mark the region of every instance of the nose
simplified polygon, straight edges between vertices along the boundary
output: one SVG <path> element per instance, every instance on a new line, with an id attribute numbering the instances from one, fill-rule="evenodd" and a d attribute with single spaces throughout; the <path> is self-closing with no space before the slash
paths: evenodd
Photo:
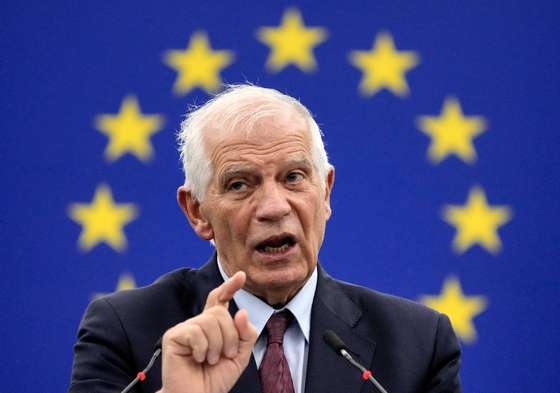
<path id="1" fill-rule="evenodd" d="M 287 198 L 286 191 L 281 185 L 274 181 L 270 181 L 263 184 L 258 197 L 258 204 L 256 212 L 256 217 L 258 221 L 265 222 L 275 222 L 280 220 L 286 216 L 291 212 L 291 206 Z"/>

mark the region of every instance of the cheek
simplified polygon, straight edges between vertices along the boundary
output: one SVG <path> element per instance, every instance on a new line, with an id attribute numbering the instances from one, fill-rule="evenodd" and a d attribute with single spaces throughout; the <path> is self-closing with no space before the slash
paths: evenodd
<path id="1" fill-rule="evenodd" d="M 318 206 L 320 207 L 316 210 L 314 219 L 315 221 L 314 225 L 315 229 L 316 238 L 318 243 L 319 248 L 323 240 L 325 229 L 326 223 L 329 217 L 329 210 L 325 208 L 324 201 L 321 200 Z"/>
<path id="2" fill-rule="evenodd" d="M 236 245 L 243 246 L 248 235 L 248 232 L 250 228 L 251 216 L 242 207 L 235 209 L 231 209 L 228 213 L 224 223 L 224 227 L 227 227 L 228 235 L 230 239 L 234 240 Z"/>
<path id="3" fill-rule="evenodd" d="M 315 242 L 322 240 L 326 218 L 325 216 L 324 203 L 316 197 L 308 199 L 301 209 L 301 220 L 303 228 L 307 234 L 308 237 Z"/>

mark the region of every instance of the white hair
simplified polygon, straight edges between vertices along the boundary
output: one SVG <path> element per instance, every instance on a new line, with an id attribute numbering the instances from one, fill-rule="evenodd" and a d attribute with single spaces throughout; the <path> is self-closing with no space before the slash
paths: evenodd
<path id="1" fill-rule="evenodd" d="M 177 136 L 179 150 L 185 176 L 185 187 L 198 201 L 202 201 L 204 197 L 213 174 L 213 169 L 205 146 L 204 134 L 214 129 L 229 133 L 240 128 L 250 132 L 261 119 L 270 118 L 287 109 L 291 109 L 302 116 L 307 124 L 311 140 L 311 157 L 314 168 L 318 174 L 322 183 L 326 184 L 326 177 L 331 166 L 328 161 L 322 138 L 322 132 L 308 109 L 296 99 L 273 89 L 244 84 L 245 85 L 231 85 L 200 107 L 191 109 L 182 123 Z"/>

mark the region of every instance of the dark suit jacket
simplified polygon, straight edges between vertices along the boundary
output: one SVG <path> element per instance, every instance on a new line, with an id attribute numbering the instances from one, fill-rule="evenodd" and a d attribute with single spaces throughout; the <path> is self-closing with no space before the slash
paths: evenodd
<path id="1" fill-rule="evenodd" d="M 310 338 L 306 382 L 306 393 L 340 393 L 377 392 L 373 385 L 362 380 L 360 373 L 335 354 L 323 343 L 322 334 L 325 329 L 334 329 L 355 354 L 355 358 L 368 367 L 389 393 L 460 392 L 459 369 L 460 349 L 447 317 L 413 302 L 335 280 L 329 276 L 319 267 L 318 284 L 312 309 Z M 89 306 L 81 322 L 75 347 L 70 393 L 119 393 L 146 365 L 152 354 L 154 344 L 168 328 L 202 312 L 208 292 L 223 282 L 214 257 L 200 269 L 181 269 L 164 276 L 148 287 L 120 292 L 95 300 Z M 260 393 L 256 364 L 253 359 L 231 391 L 237 393 Z M 138 385 L 136 392 L 154 392 L 161 388 L 161 363 L 159 359 L 145 381 Z M 232 315 L 236 310 L 235 302 L 229 302 Z"/>

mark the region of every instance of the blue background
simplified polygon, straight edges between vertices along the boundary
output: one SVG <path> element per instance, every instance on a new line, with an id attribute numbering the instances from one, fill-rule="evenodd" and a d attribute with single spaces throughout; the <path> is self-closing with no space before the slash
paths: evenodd
<path id="1" fill-rule="evenodd" d="M 423 294 L 438 295 L 447 276 L 456 275 L 466 294 L 486 296 L 489 307 L 474 319 L 478 340 L 464 345 L 462 375 L 465 392 L 556 392 L 560 344 L 559 301 L 560 137 L 557 108 L 560 101 L 558 2 L 421 1 L 375 1 L 269 2 L 167 2 L 125 1 L 105 2 L 45 1 L 3 2 L 0 6 L 1 143 L 0 147 L 2 190 L 0 195 L 1 281 L 2 392 L 64 392 L 70 377 L 73 343 L 81 314 L 95 293 L 113 291 L 122 272 L 131 272 L 139 285 L 146 285 L 165 272 L 183 266 L 200 266 L 212 253 L 209 244 L 196 238 L 176 204 L 175 193 L 183 178 L 173 137 L 189 104 L 204 102 L 209 96 L 199 88 L 182 97 L 171 93 L 176 73 L 162 62 L 165 50 L 185 48 L 193 31 L 206 30 L 213 48 L 235 51 L 235 61 L 220 74 L 226 83 L 250 82 L 279 89 L 300 99 L 315 115 L 324 132 L 329 155 L 337 170 L 331 219 L 320 259 L 329 272 L 339 278 L 416 300 Z M 151 138 L 156 157 L 147 164 L 129 154 L 110 164 L 102 157 L 108 139 L 94 128 L 94 117 L 101 113 L 116 113 L 124 96 L 136 93 L 143 112 L 165 114 L 165 128 Z M 69 204 L 90 202 L 97 184 L 108 183 L 117 202 L 138 204 L 141 215 L 124 228 L 130 246 L 120 254 L 104 244 L 84 253 L 76 244 L 81 228 L 66 215 Z M 474 140 L 478 161 L 470 166 L 453 156 L 434 166 L 425 158 L 430 139 L 418 130 L 414 120 L 421 115 L 438 115 L 447 96 L 457 96 L 466 115 L 482 115 L 488 120 L 488 130 Z M 504 248 L 496 256 L 477 246 L 460 255 L 450 247 L 456 229 L 441 220 L 441 208 L 447 204 L 463 204 L 472 186 L 482 186 L 491 205 L 509 205 L 514 217 L 498 231 Z M 269 73 L 264 65 L 270 49 L 255 38 L 258 27 L 279 25 L 283 11 L 294 4 L 301 11 L 306 25 L 326 27 L 329 38 L 314 50 L 319 69 L 311 75 L 291 66 L 278 73 Z M 350 50 L 369 50 L 377 33 L 389 30 L 399 50 L 415 50 L 421 63 L 405 75 L 412 94 L 402 99 L 385 90 L 367 99 L 357 92 L 362 73 L 347 61 Z"/>

